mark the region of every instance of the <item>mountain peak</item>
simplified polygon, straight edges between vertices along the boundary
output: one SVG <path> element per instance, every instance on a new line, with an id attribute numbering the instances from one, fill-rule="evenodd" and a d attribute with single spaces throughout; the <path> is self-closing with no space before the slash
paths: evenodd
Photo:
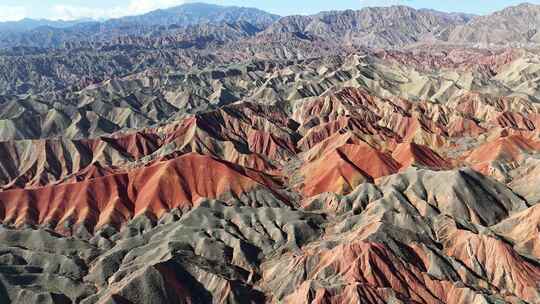
<path id="1" fill-rule="evenodd" d="M 265 27 L 279 18 L 279 16 L 255 8 L 232 6 L 225 6 L 198 2 L 187 3 L 174 7 L 152 11 L 142 15 L 119 18 L 112 22 L 128 22 L 146 25 L 167 25 L 172 24 L 181 26 L 185 26 L 206 23 L 216 24 L 223 23 L 227 23 L 239 21 L 245 21 L 255 25 Z"/>
<path id="2" fill-rule="evenodd" d="M 494 13 L 496 14 L 513 14 L 517 13 L 536 14 L 540 11 L 540 5 L 535 4 L 527 2 L 525 2 L 514 6 L 510 6 L 501 10 L 497 12 Z"/>

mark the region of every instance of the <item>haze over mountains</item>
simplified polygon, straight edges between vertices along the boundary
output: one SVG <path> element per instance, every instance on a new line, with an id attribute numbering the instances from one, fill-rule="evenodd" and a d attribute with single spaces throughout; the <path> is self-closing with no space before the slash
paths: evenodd
<path id="1" fill-rule="evenodd" d="M 433 42 L 461 44 L 474 43 L 507 45 L 514 43 L 538 43 L 536 35 L 540 6 L 526 3 L 484 16 L 478 16 L 461 13 L 448 13 L 425 9 L 415 9 L 404 6 L 380 7 L 370 7 L 355 11 L 351 10 L 323 12 L 315 15 L 307 16 L 302 15 L 281 17 L 253 8 L 229 7 L 199 3 L 189 3 L 176 7 L 154 11 L 143 15 L 119 18 L 100 22 L 80 21 L 55 21 L 26 19 L 19 22 L 10 22 L 0 23 L 0 28 L 3 33 L 13 31 L 24 37 L 24 32 L 30 31 L 34 36 L 54 35 L 60 38 L 45 45 L 34 42 L 35 46 L 63 47 L 65 42 L 74 38 L 82 32 L 94 35 L 78 37 L 82 40 L 92 41 L 98 39 L 97 35 L 112 31 L 117 36 L 127 36 L 135 34 L 144 36 L 156 35 L 155 30 L 161 29 L 160 35 L 174 34 L 167 31 L 190 26 L 204 26 L 243 22 L 248 23 L 260 30 L 249 34 L 254 35 L 276 35 L 280 33 L 294 33 L 304 38 L 341 39 L 346 43 L 378 47 L 401 46 L 425 42 Z M 4 47 L 21 46 L 32 46 L 32 41 L 18 40 L 11 37 L 13 41 L 4 41 Z"/>
<path id="2" fill-rule="evenodd" d="M 540 190 L 540 53 L 537 47 L 538 6 L 524 4 L 485 16 L 446 13 L 400 6 L 325 12 L 310 16 L 277 16 L 255 9 L 188 3 L 176 8 L 101 22 L 73 22 L 25 21 L 0 25 L 0 303 L 113 303 L 117 304 L 186 303 L 540 303 Z"/>

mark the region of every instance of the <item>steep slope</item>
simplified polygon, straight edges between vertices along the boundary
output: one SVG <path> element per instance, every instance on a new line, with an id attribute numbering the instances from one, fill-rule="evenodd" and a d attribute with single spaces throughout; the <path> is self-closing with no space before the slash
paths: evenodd
<path id="1" fill-rule="evenodd" d="M 24 224 L 46 225 L 63 233 L 71 234 L 80 229 L 88 229 L 92 231 L 106 225 L 118 227 L 130 219 L 143 213 L 148 213 L 151 217 L 159 218 L 167 211 L 177 208 L 187 210 L 198 203 L 201 198 L 240 197 L 244 196 L 247 204 L 266 204 L 262 201 L 263 195 L 251 198 L 245 196 L 250 191 L 262 190 L 267 192 L 269 204 L 283 204 L 277 199 L 273 198 L 272 191 L 279 188 L 279 184 L 270 177 L 255 171 L 245 169 L 205 156 L 194 154 L 187 154 L 181 157 L 124 173 L 117 173 L 75 183 L 69 183 L 30 190 L 8 190 L 0 193 L 0 201 L 2 205 L 2 222 L 20 226 Z"/>
<path id="2" fill-rule="evenodd" d="M 356 11 L 339 11 L 325 12 L 310 16 L 298 16 L 284 17 L 269 27 L 260 35 L 270 35 L 290 32 L 314 39 L 330 40 L 351 45 L 382 46 L 397 46 L 410 44 L 422 40 L 436 39 L 442 33 L 452 27 L 466 22 L 468 18 L 464 16 L 446 14 L 428 10 L 417 10 L 404 6 L 366 8 Z"/>
<path id="3" fill-rule="evenodd" d="M 459 174 L 414 169 L 392 177 L 382 185 L 361 185 L 352 193 L 339 199 L 344 209 L 340 215 L 305 212 L 282 207 L 275 208 L 244 206 L 239 202 L 202 201 L 188 213 L 173 210 L 157 222 L 143 213 L 118 233 L 102 230 L 88 242 L 58 237 L 42 230 L 0 228 L 2 260 L 11 264 L 0 269 L 0 282 L 8 287 L 4 297 L 16 301 L 36 301 L 39 297 L 71 299 L 79 298 L 84 303 L 98 303 L 128 299 L 133 303 L 145 303 L 145 298 L 173 304 L 178 298 L 203 303 L 218 301 L 263 303 L 268 302 L 348 302 L 360 300 L 370 303 L 384 303 L 397 300 L 415 303 L 478 303 L 487 302 L 514 303 L 523 300 L 535 303 L 539 295 L 535 285 L 540 275 L 540 268 L 518 253 L 463 210 L 445 211 L 442 201 L 430 210 L 419 207 L 437 203 L 422 201 L 444 189 L 454 189 L 443 196 L 450 202 L 461 201 L 477 212 L 495 204 L 506 209 L 491 219 L 495 222 L 505 223 L 514 219 L 506 214 L 524 210 L 524 202 L 503 185 L 468 171 Z M 32 278 L 34 285 L 30 287 L 21 282 L 22 277 Z M 485 193 L 500 192 L 500 196 L 486 199 Z M 70 250 L 74 255 L 64 256 Z"/>
<path id="4" fill-rule="evenodd" d="M 507 218 L 509 214 L 526 208 L 525 203 L 502 185 L 470 171 L 450 172 L 438 172 L 414 169 L 391 177 L 376 186 L 361 185 L 352 193 L 346 196 L 336 196 L 334 203 L 340 207 L 339 212 L 327 227 L 324 238 L 306 245 L 300 253 L 289 253 L 271 259 L 263 264 L 263 279 L 269 292 L 278 300 L 290 303 L 327 302 L 332 303 L 362 301 L 369 303 L 386 303 L 397 300 L 414 303 L 478 303 L 494 301 L 513 302 L 519 298 L 537 301 L 538 290 L 535 286 L 539 272 L 538 266 L 518 254 L 508 245 L 489 233 L 479 222 L 496 223 Z M 501 207 L 500 212 L 489 219 L 480 220 L 470 217 L 471 213 L 486 215 L 493 205 Z M 327 207 L 314 202 L 311 207 Z M 505 261 L 502 266 L 497 261 Z M 505 268 L 501 273 L 499 266 Z"/>
<path id="5" fill-rule="evenodd" d="M 361 183 L 371 182 L 376 178 L 393 174 L 397 172 L 399 167 L 398 163 L 389 156 L 380 152 L 364 143 L 355 145 L 346 144 L 322 156 L 318 159 L 307 164 L 299 170 L 304 178 L 303 193 L 307 196 L 311 196 L 326 192 L 332 192 L 341 194 L 348 193 Z"/>
<path id="6" fill-rule="evenodd" d="M 539 29 L 538 25 L 540 20 L 540 6 L 528 3 L 524 3 L 519 5 L 503 9 L 490 15 L 474 17 L 467 24 L 458 26 L 448 35 L 448 41 L 455 43 L 469 43 L 492 44 L 506 45 L 507 44 L 538 44 L 540 37 L 537 33 Z"/>
<path id="7" fill-rule="evenodd" d="M 420 145 L 413 143 L 402 143 L 397 146 L 392 155 L 392 156 L 403 168 L 407 168 L 413 165 L 430 168 L 437 169 L 447 169 L 451 167 L 451 163 L 447 160 L 438 155 L 435 151 L 432 150 L 428 147 Z"/>

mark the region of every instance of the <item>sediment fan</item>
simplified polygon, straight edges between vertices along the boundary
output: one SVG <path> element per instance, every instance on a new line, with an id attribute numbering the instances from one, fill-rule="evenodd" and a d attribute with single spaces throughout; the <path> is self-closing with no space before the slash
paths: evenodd
<path id="1" fill-rule="evenodd" d="M 0 25 L 0 204 L 0 303 L 438 303 L 540 303 L 540 112 L 539 99 L 540 55 L 536 49 L 539 6 L 523 4 L 486 16 L 447 13 L 397 6 L 282 18 L 255 9 L 189 4 L 175 8 L 106 22 L 39 22 L 30 20 Z"/>

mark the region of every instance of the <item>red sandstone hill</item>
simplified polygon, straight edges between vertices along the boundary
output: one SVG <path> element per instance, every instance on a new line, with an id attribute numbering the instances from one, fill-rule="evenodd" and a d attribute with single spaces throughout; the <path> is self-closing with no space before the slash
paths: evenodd
<path id="1" fill-rule="evenodd" d="M 388 155 L 380 152 L 364 143 L 355 145 L 350 144 L 346 144 L 319 157 L 319 159 L 312 161 L 300 169 L 304 177 L 303 193 L 307 196 L 311 196 L 325 192 L 345 193 L 349 192 L 362 183 L 372 181 L 376 178 L 389 175 L 397 172 L 399 168 L 399 164 Z"/>
<path id="2" fill-rule="evenodd" d="M 82 181 L 28 190 L 13 190 L 1 192 L 0 197 L 2 208 L 2 222 L 16 224 L 49 224 L 61 231 L 66 231 L 70 225 L 84 225 L 92 229 L 97 229 L 106 224 L 117 226 L 128 221 L 138 215 L 146 213 L 159 218 L 166 212 L 175 208 L 189 209 L 196 205 L 201 198 L 218 198 L 224 195 L 239 196 L 258 187 L 270 189 L 279 189 L 279 184 L 270 177 L 261 173 L 206 156 L 194 154 L 187 154 L 174 159 L 158 163 L 124 173 L 117 173 Z"/>
<path id="3" fill-rule="evenodd" d="M 405 169 L 413 165 L 423 166 L 434 169 L 447 169 L 451 168 L 451 162 L 438 155 L 436 152 L 425 146 L 412 143 L 403 143 L 398 145 L 392 154 L 392 157 L 400 164 L 403 169 Z"/>

